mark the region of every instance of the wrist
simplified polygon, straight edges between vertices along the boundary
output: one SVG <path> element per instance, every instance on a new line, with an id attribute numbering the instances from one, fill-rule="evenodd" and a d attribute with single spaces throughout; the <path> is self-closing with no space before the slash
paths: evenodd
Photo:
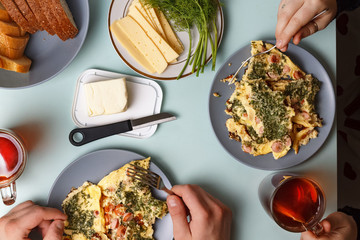
<path id="1" fill-rule="evenodd" d="M 360 239 L 360 209 L 353 208 L 348 206 L 344 206 L 346 207 L 339 209 L 339 211 L 344 213 L 348 215 L 349 217 L 350 224 L 351 228 L 351 231 L 356 238 L 354 239 Z"/>

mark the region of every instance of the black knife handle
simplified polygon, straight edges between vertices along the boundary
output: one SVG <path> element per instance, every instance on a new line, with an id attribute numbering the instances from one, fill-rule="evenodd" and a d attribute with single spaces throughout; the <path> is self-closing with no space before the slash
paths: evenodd
<path id="1" fill-rule="evenodd" d="M 130 119 L 126 121 L 124 121 L 116 123 L 105 125 L 93 127 L 83 128 L 77 128 L 72 130 L 69 135 L 69 139 L 71 143 L 75 146 L 81 146 L 90 142 L 106 137 L 125 132 L 133 130 Z M 74 139 L 75 137 L 80 135 L 82 138 L 80 139 Z"/>

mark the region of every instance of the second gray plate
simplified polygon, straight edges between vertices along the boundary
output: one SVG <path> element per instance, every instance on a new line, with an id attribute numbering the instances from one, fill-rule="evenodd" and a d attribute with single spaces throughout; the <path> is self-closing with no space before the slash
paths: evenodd
<path id="1" fill-rule="evenodd" d="M 271 154 L 264 155 L 255 157 L 242 151 L 241 147 L 241 143 L 234 140 L 229 139 L 228 132 L 225 123 L 229 116 L 225 114 L 225 103 L 234 91 L 234 85 L 229 85 L 220 81 L 232 74 L 234 74 L 242 62 L 250 56 L 250 45 L 245 46 L 233 54 L 219 69 L 213 81 L 210 93 L 209 102 L 209 109 L 210 119 L 214 132 L 220 143 L 234 158 L 240 162 L 252 167 L 265 170 L 278 170 L 288 168 L 299 164 L 305 161 L 313 155 L 324 143 L 332 127 L 335 114 L 335 98 L 333 86 L 330 78 L 325 69 L 317 59 L 307 51 L 296 45 L 290 44 L 286 53 L 292 60 L 296 64 L 307 73 L 311 74 L 321 82 L 320 90 L 317 96 L 316 103 L 316 111 L 323 120 L 323 127 L 318 129 L 319 133 L 317 139 L 311 139 L 309 143 L 305 146 L 301 146 L 297 155 L 292 149 L 287 155 L 279 159 L 275 160 Z M 220 93 L 220 97 L 213 97 L 214 92 Z M 241 79 L 243 71 L 239 73 L 238 78 Z M 275 41 L 266 41 L 273 44 Z"/>

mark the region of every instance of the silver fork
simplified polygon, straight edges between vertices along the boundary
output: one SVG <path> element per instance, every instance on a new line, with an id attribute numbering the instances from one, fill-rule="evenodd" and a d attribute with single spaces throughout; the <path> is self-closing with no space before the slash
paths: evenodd
<path id="1" fill-rule="evenodd" d="M 166 187 L 161 177 L 157 174 L 156 173 L 149 170 L 133 164 L 130 164 L 131 167 L 128 167 L 126 172 L 127 176 L 139 181 L 145 184 L 160 190 L 162 190 L 171 195 L 174 195 L 174 193 Z"/>
<path id="2" fill-rule="evenodd" d="M 244 61 L 243 61 L 241 65 L 237 70 L 236 72 L 232 77 L 228 84 L 230 84 L 228 85 L 232 84 L 235 78 L 239 72 L 242 68 L 250 59 L 259 55 L 264 54 L 271 51 L 272 50 L 277 46 L 275 44 L 274 46 L 267 50 L 263 52 L 261 52 L 251 56 Z"/>

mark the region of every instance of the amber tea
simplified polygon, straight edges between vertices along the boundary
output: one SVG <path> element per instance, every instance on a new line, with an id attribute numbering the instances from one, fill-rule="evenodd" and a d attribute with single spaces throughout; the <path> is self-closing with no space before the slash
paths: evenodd
<path id="1" fill-rule="evenodd" d="M 291 175 L 292 174 L 276 173 L 278 174 L 273 174 L 264 179 L 259 188 L 259 195 L 261 203 L 270 216 L 275 220 L 277 224 L 286 230 L 293 232 L 302 232 L 307 230 L 311 230 L 316 234 L 321 234 L 322 228 L 319 222 L 321 219 L 325 210 L 325 197 L 323 191 L 317 183 L 309 178 Z"/>
<path id="2" fill-rule="evenodd" d="M 272 200 L 271 209 L 274 218 L 277 223 L 284 228 L 290 231 L 298 232 L 302 231 L 309 226 L 317 215 L 320 213 L 320 207 L 322 200 L 322 191 L 310 180 L 303 178 L 294 178 L 287 181 L 276 191 Z"/>

